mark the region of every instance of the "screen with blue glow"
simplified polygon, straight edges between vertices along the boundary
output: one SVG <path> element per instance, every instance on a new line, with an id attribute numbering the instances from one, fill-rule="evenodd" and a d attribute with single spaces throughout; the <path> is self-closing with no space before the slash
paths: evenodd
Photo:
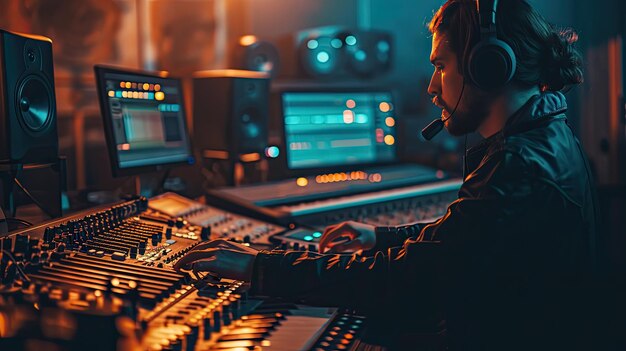
<path id="1" fill-rule="evenodd" d="M 396 119 L 391 92 L 282 92 L 282 101 L 285 135 L 285 144 L 288 169 L 322 168 L 335 166 L 384 163 L 396 161 Z"/>
<path id="2" fill-rule="evenodd" d="M 103 118 L 110 118 L 114 147 L 108 147 L 117 153 L 117 166 L 121 169 L 148 166 L 153 166 L 184 162 L 192 164 L 193 160 L 188 133 L 186 127 L 180 81 L 177 79 L 156 77 L 126 73 L 104 72 L 104 89 L 101 93 L 100 99 L 105 99 L 109 109 Z"/>

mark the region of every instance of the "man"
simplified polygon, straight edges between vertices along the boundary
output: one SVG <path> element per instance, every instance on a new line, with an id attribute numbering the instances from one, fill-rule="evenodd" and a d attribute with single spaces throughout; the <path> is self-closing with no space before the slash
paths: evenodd
<path id="1" fill-rule="evenodd" d="M 348 306 L 389 323 L 388 329 L 410 331 L 441 312 L 445 322 L 447 343 L 450 350 L 575 349 L 594 339 L 589 311 L 584 302 L 589 300 L 586 284 L 594 266 L 595 212 L 592 182 L 583 152 L 567 124 L 565 97 L 558 90 L 582 82 L 581 58 L 572 46 L 576 36 L 572 33 L 557 33 L 523 0 L 501 0 L 497 8 L 497 36 L 511 47 L 517 59 L 515 74 L 509 83 L 490 92 L 478 87 L 468 77 L 468 56 L 480 37 L 476 1 L 448 0 L 431 20 L 432 44 L 431 60 L 435 68 L 428 91 L 436 105 L 441 107 L 446 129 L 455 136 L 477 131 L 486 139 L 467 152 L 465 178 L 457 200 L 450 204 L 446 214 L 436 222 L 385 228 L 349 221 L 327 228 L 321 240 L 321 252 L 352 252 L 365 249 L 375 253 L 368 256 L 275 251 L 261 252 L 234 243 L 215 241 L 200 245 L 177 263 L 176 267 L 210 271 L 222 277 L 249 281 L 254 293 L 310 303 Z M 338 243 L 335 239 L 346 236 L 349 241 Z"/>

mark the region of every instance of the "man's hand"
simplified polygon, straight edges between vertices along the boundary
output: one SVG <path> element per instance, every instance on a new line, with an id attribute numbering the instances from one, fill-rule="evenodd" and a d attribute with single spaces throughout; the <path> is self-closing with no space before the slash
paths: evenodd
<path id="1" fill-rule="evenodd" d="M 329 253 L 355 252 L 361 250 L 369 250 L 375 247 L 376 242 L 375 227 L 372 225 L 351 221 L 347 221 L 326 228 L 320 240 L 319 247 L 320 252 L 323 253 L 327 248 Z M 340 241 L 337 240 L 343 238 L 346 240 Z"/>
<path id="2" fill-rule="evenodd" d="M 229 241 L 219 239 L 208 242 L 199 244 L 175 263 L 174 267 L 178 272 L 182 269 L 191 270 L 194 272 L 209 272 L 220 278 L 224 278 L 248 282 L 252 279 L 254 261 L 258 251 L 247 246 Z"/>

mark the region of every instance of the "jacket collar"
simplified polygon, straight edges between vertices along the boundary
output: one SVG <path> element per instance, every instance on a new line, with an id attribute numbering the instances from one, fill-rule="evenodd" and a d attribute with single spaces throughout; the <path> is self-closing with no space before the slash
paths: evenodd
<path id="1" fill-rule="evenodd" d="M 544 92 L 530 98 L 521 108 L 510 117 L 501 132 L 505 137 L 536 128 L 546 123 L 549 123 L 555 120 L 565 119 L 564 113 L 567 109 L 567 105 L 565 97 L 561 92 Z"/>
<path id="2" fill-rule="evenodd" d="M 481 162 L 490 146 L 507 137 L 540 127 L 542 125 L 558 120 L 565 119 L 564 113 L 567 109 L 567 105 L 565 97 L 561 92 L 543 92 L 532 97 L 516 112 L 508 119 L 503 130 L 477 144 L 466 151 L 464 166 L 464 175 L 471 173 Z"/>

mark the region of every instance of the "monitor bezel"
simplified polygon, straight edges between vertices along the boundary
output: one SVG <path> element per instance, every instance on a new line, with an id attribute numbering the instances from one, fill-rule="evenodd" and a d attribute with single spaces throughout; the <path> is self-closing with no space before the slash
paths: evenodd
<path id="1" fill-rule="evenodd" d="M 377 86 L 359 87 L 353 86 L 347 87 L 343 86 L 341 87 L 302 87 L 281 89 L 275 92 L 276 103 L 279 105 L 279 114 L 281 129 L 281 146 L 282 156 L 281 165 L 287 177 L 307 176 L 330 173 L 358 170 L 380 166 L 386 166 L 400 163 L 398 139 L 398 124 L 396 124 L 395 135 L 396 139 L 394 159 L 388 161 L 368 162 L 321 167 L 308 167 L 292 169 L 289 165 L 286 137 L 287 133 L 284 121 L 284 116 L 283 95 L 290 93 L 374 93 L 378 92 L 383 93 L 390 93 L 394 107 L 394 111 L 398 111 L 397 95 L 394 90 L 383 86 Z M 396 121 L 400 120 L 396 112 Z"/>
<path id="2" fill-rule="evenodd" d="M 124 67 L 98 64 L 94 66 L 98 98 L 100 107 L 101 115 L 103 121 L 106 141 L 109 157 L 111 169 L 114 177 L 120 177 L 131 176 L 162 171 L 185 165 L 193 165 L 195 162 L 195 156 L 191 137 L 188 126 L 185 105 L 185 99 L 182 82 L 180 78 L 170 76 L 166 71 L 149 71 Z M 113 129 L 112 120 L 105 116 L 110 116 L 110 109 L 106 94 L 105 80 L 104 76 L 108 73 L 121 74 L 128 74 L 152 78 L 171 79 L 176 81 L 180 94 L 181 106 L 181 110 L 185 132 L 187 136 L 187 145 L 189 157 L 186 161 L 180 161 L 158 164 L 128 167 L 123 168 L 119 166 L 119 161 Z"/>

